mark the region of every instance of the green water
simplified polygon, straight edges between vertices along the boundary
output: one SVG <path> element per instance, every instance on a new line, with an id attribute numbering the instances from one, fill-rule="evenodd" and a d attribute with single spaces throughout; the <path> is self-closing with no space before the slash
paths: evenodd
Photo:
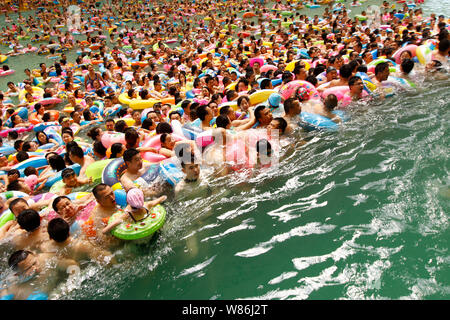
<path id="1" fill-rule="evenodd" d="M 449 142 L 450 103 L 448 96 L 450 81 L 438 81 L 432 84 L 423 82 L 416 92 L 403 94 L 369 105 L 357 106 L 351 110 L 352 119 L 336 133 L 311 133 L 306 137 L 310 142 L 302 147 L 294 140 L 280 166 L 249 180 L 237 175 L 209 180 L 215 193 L 209 197 L 166 203 L 169 218 L 160 233 L 145 247 L 141 248 L 136 258 L 123 261 L 113 268 L 105 269 L 89 266 L 53 293 L 55 299 L 450 299 L 449 244 L 450 181 Z M 438 1 L 427 1 L 424 9 L 449 14 L 449 8 Z M 21 56 L 11 60 L 10 66 L 19 61 L 36 64 L 43 59 Z M 1 78 L 0 89 L 6 86 Z"/>

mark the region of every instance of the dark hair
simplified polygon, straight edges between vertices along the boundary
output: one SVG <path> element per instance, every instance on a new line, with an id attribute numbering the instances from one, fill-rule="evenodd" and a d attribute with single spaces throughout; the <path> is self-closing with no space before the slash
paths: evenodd
<path id="1" fill-rule="evenodd" d="M 219 115 L 216 119 L 216 123 L 217 127 L 223 128 L 227 129 L 225 128 L 230 124 L 230 120 L 229 120 L 228 116 L 224 115 Z"/>
<path id="2" fill-rule="evenodd" d="M 144 120 L 141 125 L 141 128 L 149 130 L 152 125 L 153 125 L 153 120 L 151 118 L 148 118 L 144 119 Z"/>
<path id="3" fill-rule="evenodd" d="M 354 85 L 357 81 L 362 80 L 359 76 L 352 76 L 348 81 L 348 83 L 349 87 Z"/>
<path id="4" fill-rule="evenodd" d="M 406 59 L 402 61 L 401 65 L 402 71 L 408 74 L 411 72 L 414 67 L 414 62 L 410 59 Z"/>
<path id="5" fill-rule="evenodd" d="M 139 134 L 138 133 L 135 129 L 130 127 L 125 130 L 125 135 L 126 147 L 127 149 L 135 147 L 139 138 Z"/>
<path id="6" fill-rule="evenodd" d="M 17 221 L 20 227 L 25 230 L 29 232 L 34 230 L 40 226 L 40 217 L 38 213 L 35 210 L 31 209 L 27 209 L 23 211 L 17 216 Z"/>
<path id="7" fill-rule="evenodd" d="M 349 64 L 345 64 L 343 65 L 342 65 L 339 71 L 339 75 L 343 78 L 345 79 L 349 78 L 352 74 L 353 69 L 351 65 Z"/>
<path id="8" fill-rule="evenodd" d="M 31 142 L 29 141 L 27 141 L 23 143 L 22 147 L 22 151 L 28 152 L 31 148 Z"/>
<path id="9" fill-rule="evenodd" d="M 130 148 L 125 151 L 123 155 L 123 158 L 125 162 L 130 162 L 135 155 L 139 154 L 139 151 L 133 148 Z"/>
<path id="10" fill-rule="evenodd" d="M 117 158 L 118 153 L 122 151 L 122 148 L 123 144 L 119 143 L 115 143 L 111 145 L 110 150 L 111 152 L 110 159 L 115 158 Z"/>
<path id="11" fill-rule="evenodd" d="M 73 169 L 69 167 L 70 168 L 66 168 L 62 170 L 61 175 L 62 179 L 64 179 L 70 177 L 74 175 L 76 175 L 76 173 Z"/>
<path id="12" fill-rule="evenodd" d="M 36 134 L 36 139 L 39 145 L 41 145 L 45 144 L 49 142 L 49 139 L 46 133 L 42 131 L 37 131 Z M 38 138 L 40 134 L 43 134 L 45 136 L 46 140 L 46 142 L 45 143 L 41 143 L 41 142 Z"/>
<path id="13" fill-rule="evenodd" d="M 37 169 L 36 168 L 32 166 L 29 166 L 25 168 L 24 172 L 25 176 L 28 176 L 36 174 Z"/>
<path id="14" fill-rule="evenodd" d="M 260 87 L 261 89 L 265 89 L 269 88 L 270 84 L 271 84 L 271 80 L 266 78 L 267 79 L 263 79 L 260 83 Z"/>
<path id="15" fill-rule="evenodd" d="M 30 158 L 29 157 L 29 156 L 27 152 L 23 151 L 19 151 L 16 155 L 16 159 L 19 163 L 24 161 Z"/>
<path id="16" fill-rule="evenodd" d="M 80 146 L 76 145 L 72 147 L 68 150 L 69 155 L 73 155 L 79 158 L 84 158 L 84 152 L 82 148 Z"/>
<path id="17" fill-rule="evenodd" d="M 124 120 L 120 120 L 116 122 L 115 121 L 114 130 L 117 132 L 122 132 L 122 134 L 125 130 L 125 129 L 127 126 L 126 122 Z"/>
<path id="18" fill-rule="evenodd" d="M 92 140 L 96 140 L 97 136 L 99 136 L 100 133 L 99 132 L 100 127 L 98 126 L 96 126 L 92 128 L 87 132 L 87 136 L 91 138 Z"/>
<path id="19" fill-rule="evenodd" d="M 52 169 L 57 171 L 58 172 L 66 168 L 66 164 L 63 157 L 61 155 L 55 154 L 57 155 L 53 155 L 47 159 L 50 166 Z"/>
<path id="20" fill-rule="evenodd" d="M 259 121 L 260 116 L 261 118 L 261 112 L 267 107 L 264 105 L 261 105 L 257 106 L 254 110 L 254 115 L 257 121 Z"/>
<path id="21" fill-rule="evenodd" d="M 284 133 L 286 129 L 288 124 L 287 125 L 287 121 L 283 118 L 281 117 L 277 117 L 272 120 L 278 121 L 280 127 L 281 133 Z"/>
<path id="22" fill-rule="evenodd" d="M 196 109 L 196 113 L 198 117 L 202 121 L 204 121 L 205 120 L 207 115 L 208 115 L 207 108 L 206 110 L 207 106 L 205 105 L 201 105 Z"/>
<path id="23" fill-rule="evenodd" d="M 18 264 L 23 261 L 27 258 L 29 254 L 34 254 L 30 251 L 24 250 L 17 250 L 19 251 L 15 251 L 9 258 L 8 261 L 8 265 L 12 270 L 17 271 L 18 267 Z"/>
<path id="24" fill-rule="evenodd" d="M 10 169 L 7 173 L 7 175 L 8 177 L 16 174 L 19 176 L 20 176 L 20 174 L 19 170 L 15 169 Z"/>
<path id="25" fill-rule="evenodd" d="M 333 110 L 337 105 L 338 104 L 338 100 L 335 94 L 330 94 L 325 98 L 324 103 L 325 108 L 329 111 Z"/>
<path id="26" fill-rule="evenodd" d="M 386 62 L 382 62 L 378 64 L 377 64 L 375 68 L 375 75 L 379 74 L 379 73 L 383 72 L 387 69 L 389 68 L 389 64 Z"/>
<path id="27" fill-rule="evenodd" d="M 103 191 L 107 186 L 108 188 L 108 185 L 103 183 L 101 183 L 99 184 L 93 188 L 92 192 L 94 196 L 98 201 L 99 197 L 100 199 L 99 192 Z"/>
<path id="28" fill-rule="evenodd" d="M 47 229 L 50 239 L 52 239 L 57 242 L 64 242 L 69 236 L 70 227 L 69 225 L 64 219 L 60 218 L 55 218 L 51 220 L 50 220 L 48 224 Z"/>
<path id="29" fill-rule="evenodd" d="M 265 150 L 267 155 L 269 156 L 271 153 L 272 148 L 270 142 L 266 139 L 261 139 L 257 141 L 256 146 L 256 152 L 259 153 Z"/>
<path id="30" fill-rule="evenodd" d="M 17 198 L 13 200 L 12 200 L 9 205 L 9 209 L 12 213 L 13 212 L 12 208 L 17 204 L 20 202 L 24 202 L 24 203 L 28 204 L 26 200 L 22 198 Z"/>
<path id="31" fill-rule="evenodd" d="M 58 213 L 57 207 L 58 203 L 64 199 L 66 199 L 70 201 L 70 199 L 66 196 L 59 196 L 57 197 L 53 200 L 52 207 L 54 211 Z"/>
<path id="32" fill-rule="evenodd" d="M 156 134 L 169 133 L 173 133 L 173 130 L 170 124 L 166 122 L 160 122 L 156 127 Z"/>
<path id="33" fill-rule="evenodd" d="M 24 142 L 23 140 L 16 140 L 14 143 L 14 147 L 18 152 Z"/>
<path id="34" fill-rule="evenodd" d="M 102 157 L 106 157 L 106 152 L 107 150 L 101 142 L 102 141 L 95 141 L 93 145 L 93 150 L 97 153 L 101 155 Z"/>
<path id="35" fill-rule="evenodd" d="M 295 98 L 289 98 L 284 101 L 284 109 L 285 113 L 289 113 L 289 112 L 293 106 L 296 100 Z"/>

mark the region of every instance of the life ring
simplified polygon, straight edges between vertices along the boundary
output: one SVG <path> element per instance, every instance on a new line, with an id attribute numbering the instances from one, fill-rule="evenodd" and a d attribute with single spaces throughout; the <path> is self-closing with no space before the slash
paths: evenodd
<path id="1" fill-rule="evenodd" d="M 15 73 L 15 70 L 11 69 L 4 71 L 0 71 L 0 77 L 1 77 L 13 74 Z"/>
<path id="2" fill-rule="evenodd" d="M 32 112 L 28 118 L 29 122 L 33 124 L 38 124 L 42 122 L 37 118 L 37 112 Z M 50 110 L 45 112 L 50 114 L 50 120 L 53 121 L 58 121 L 59 117 L 59 111 L 55 110 Z"/>
<path id="3" fill-rule="evenodd" d="M 111 234 L 120 239 L 125 240 L 134 240 L 141 239 L 149 237 L 162 227 L 165 222 L 166 215 L 166 211 L 162 205 L 158 204 L 150 210 L 148 216 L 144 220 L 133 223 L 128 223 L 124 222 L 115 227 L 111 232 Z M 109 224 L 113 223 L 113 222 L 118 216 L 124 213 L 120 211 L 111 216 L 109 220 Z"/>
<path id="4" fill-rule="evenodd" d="M 101 138 L 101 141 L 103 145 L 106 149 L 110 148 L 112 144 L 116 143 L 120 143 L 124 145 L 126 144 L 125 138 L 125 134 L 120 132 L 111 131 L 108 131 L 104 132 Z"/>
<path id="5" fill-rule="evenodd" d="M 113 190 L 122 189 L 120 182 L 120 177 L 124 171 L 127 167 L 122 157 L 114 159 L 106 165 L 102 172 L 102 182 L 112 187 Z M 141 177 L 145 182 L 150 183 L 156 179 L 159 173 L 159 164 L 152 164 L 149 168 Z"/>
<path id="6" fill-rule="evenodd" d="M 296 80 L 288 83 L 282 86 L 279 91 L 280 94 L 285 100 L 291 97 L 300 86 L 305 88 L 308 91 L 309 95 L 309 99 L 316 100 L 320 100 L 320 96 L 316 88 L 310 83 L 306 81 L 300 80 Z"/>
<path id="7" fill-rule="evenodd" d="M 339 125 L 330 119 L 326 117 L 316 114 L 305 112 L 301 112 L 300 117 L 302 121 L 298 124 L 304 128 L 309 131 L 320 129 L 332 130 L 334 131 L 338 129 Z M 346 119 L 345 112 L 341 110 L 335 110 L 331 112 L 340 117 L 344 122 Z"/>

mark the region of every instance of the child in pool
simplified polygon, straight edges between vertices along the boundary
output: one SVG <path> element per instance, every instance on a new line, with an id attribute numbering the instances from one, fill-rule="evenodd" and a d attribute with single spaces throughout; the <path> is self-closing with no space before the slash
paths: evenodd
<path id="1" fill-rule="evenodd" d="M 88 178 L 83 178 L 77 177 L 76 173 L 75 172 L 72 168 L 66 168 L 61 172 L 62 180 L 64 184 L 59 193 L 59 195 L 66 195 L 72 193 L 74 188 L 77 188 L 82 186 L 85 184 L 92 183 L 92 177 Z"/>
<path id="2" fill-rule="evenodd" d="M 141 221 L 147 217 L 151 209 L 155 206 L 166 200 L 167 196 L 162 196 L 152 201 L 144 202 L 144 195 L 141 189 L 137 188 L 132 188 L 127 193 L 127 202 L 128 204 L 124 211 L 124 213 L 117 218 L 117 219 L 106 227 L 101 231 L 105 234 L 109 232 L 113 229 L 120 224 L 124 222 L 135 223 Z"/>

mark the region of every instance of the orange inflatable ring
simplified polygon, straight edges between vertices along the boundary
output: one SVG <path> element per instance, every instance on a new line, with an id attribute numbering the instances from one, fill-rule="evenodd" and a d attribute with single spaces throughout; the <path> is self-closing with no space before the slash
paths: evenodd
<path id="1" fill-rule="evenodd" d="M 57 110 L 51 110 L 44 112 L 50 114 L 50 120 L 48 121 L 58 121 L 59 117 L 59 111 Z M 28 119 L 31 124 L 38 124 L 42 122 L 37 118 L 37 112 L 32 112 L 28 118 Z"/>

